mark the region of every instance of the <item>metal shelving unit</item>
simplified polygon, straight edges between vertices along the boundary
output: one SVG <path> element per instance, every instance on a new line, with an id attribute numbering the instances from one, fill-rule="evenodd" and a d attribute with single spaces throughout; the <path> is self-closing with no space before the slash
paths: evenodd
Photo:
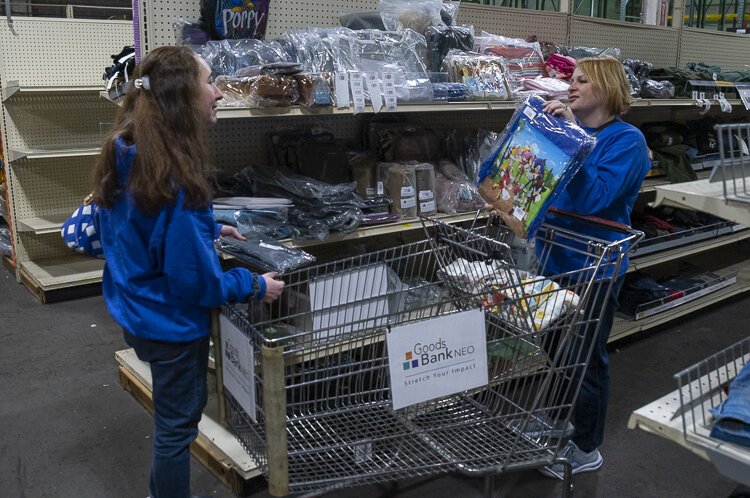
<path id="1" fill-rule="evenodd" d="M 101 281 L 103 262 L 78 256 L 60 243 L 59 228 L 65 217 L 77 207 L 90 188 L 88 181 L 94 158 L 98 153 L 103 132 L 113 120 L 116 107 L 98 95 L 103 85 L 101 78 L 102 70 L 111 63 L 111 54 L 119 52 L 123 46 L 133 44 L 132 22 L 16 17 L 12 25 L 0 24 L 0 86 L 2 90 L 1 115 L 8 194 L 8 214 L 14 248 L 16 278 L 42 301 L 49 301 L 47 293 L 91 286 Z"/>

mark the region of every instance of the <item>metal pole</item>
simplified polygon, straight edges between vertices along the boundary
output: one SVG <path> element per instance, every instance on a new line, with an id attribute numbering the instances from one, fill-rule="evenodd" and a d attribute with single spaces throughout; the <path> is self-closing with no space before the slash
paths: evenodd
<path id="1" fill-rule="evenodd" d="M 5 5 L 6 17 L 8 25 L 12 27 L 13 23 L 11 11 L 11 5 L 10 0 L 5 0 Z"/>

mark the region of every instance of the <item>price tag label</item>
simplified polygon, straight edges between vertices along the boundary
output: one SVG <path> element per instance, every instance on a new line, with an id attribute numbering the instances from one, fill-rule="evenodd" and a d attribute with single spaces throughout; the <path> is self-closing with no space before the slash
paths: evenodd
<path id="1" fill-rule="evenodd" d="M 374 113 L 379 112 L 383 105 L 380 83 L 377 73 L 372 72 L 368 72 L 365 77 L 370 98 Z"/>
<path id="2" fill-rule="evenodd" d="M 349 78 L 348 73 L 336 73 L 335 78 L 335 86 L 334 90 L 336 101 L 336 105 L 338 109 L 348 108 L 350 104 L 349 83 Z"/>
<path id="3" fill-rule="evenodd" d="M 383 88 L 385 104 L 386 110 L 391 111 L 397 111 L 397 99 L 395 85 L 395 77 L 394 73 L 383 73 Z"/>
<path id="4" fill-rule="evenodd" d="M 352 96 L 354 110 L 354 114 L 364 112 L 365 108 L 365 101 L 363 79 L 362 73 L 357 72 L 352 72 L 349 77 L 350 79 L 350 85 Z"/>

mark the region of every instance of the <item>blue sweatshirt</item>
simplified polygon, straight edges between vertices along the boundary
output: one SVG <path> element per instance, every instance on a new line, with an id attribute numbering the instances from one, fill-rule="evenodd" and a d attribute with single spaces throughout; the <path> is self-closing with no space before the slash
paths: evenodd
<path id="1" fill-rule="evenodd" d="M 554 207 L 584 215 L 589 215 L 629 225 L 631 211 L 639 193 L 642 182 L 650 168 L 647 145 L 641 131 L 617 118 L 613 123 L 605 127 L 596 135 L 597 143 L 581 168 L 553 203 Z M 568 248 L 573 245 L 566 240 L 565 247 L 554 246 L 547 257 L 545 274 L 550 276 L 580 269 L 585 265 L 585 255 Z M 578 233 L 610 241 L 623 239 L 625 234 L 596 227 L 580 222 L 548 215 L 546 221 L 550 224 L 568 228 Z M 619 268 L 618 276 L 627 272 L 628 262 L 627 255 Z M 544 244 L 537 244 L 537 254 L 541 254 Z M 583 127 L 591 135 L 598 130 Z"/>
<path id="2" fill-rule="evenodd" d="M 214 239 L 218 237 L 219 226 L 215 222 L 210 209 L 194 210 L 183 208 L 183 192 L 179 193 L 175 205 L 166 206 L 154 216 L 145 215 L 135 205 L 132 196 L 127 192 L 122 194 L 112 209 L 100 209 L 99 227 L 105 258 L 102 288 L 107 308 L 115 320 L 127 331 L 139 337 L 168 342 L 182 342 L 194 340 L 209 334 L 209 309 L 227 302 L 244 301 L 253 294 L 253 280 L 259 277 L 243 267 L 223 272 L 213 245 Z M 135 154 L 135 146 L 128 146 L 118 137 L 116 141 L 116 157 L 118 174 L 121 185 L 125 185 Z M 264 284 L 258 294 L 265 293 Z"/>

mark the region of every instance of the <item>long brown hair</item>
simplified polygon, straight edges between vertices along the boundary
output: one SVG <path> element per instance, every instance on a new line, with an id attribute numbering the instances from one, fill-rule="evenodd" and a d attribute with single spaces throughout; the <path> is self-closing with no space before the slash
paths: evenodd
<path id="1" fill-rule="evenodd" d="M 93 180 L 94 201 L 106 208 L 112 207 L 125 188 L 132 195 L 138 208 L 146 214 L 155 214 L 162 207 L 175 202 L 180 189 L 184 190 L 184 207 L 192 209 L 208 208 L 211 198 L 210 188 L 202 173 L 208 159 L 204 138 L 207 123 L 199 107 L 201 93 L 199 64 L 190 48 L 167 46 L 154 49 L 135 67 L 134 80 L 148 75 L 148 88 L 134 88 L 127 93 L 114 125 L 103 145 L 94 170 Z M 116 167 L 115 137 L 121 137 L 125 142 L 136 146 L 136 154 L 125 185 L 121 184 Z"/>

